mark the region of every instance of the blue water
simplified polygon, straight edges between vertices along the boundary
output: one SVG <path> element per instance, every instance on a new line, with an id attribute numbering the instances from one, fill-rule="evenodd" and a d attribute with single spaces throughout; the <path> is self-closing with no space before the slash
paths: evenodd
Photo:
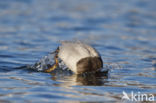
<path id="1" fill-rule="evenodd" d="M 156 5 L 156 0 L 0 0 L 0 102 L 5 103 L 40 103 L 47 102 L 45 103 L 56 102 L 101 102 L 121 102 L 122 92 L 124 91 L 130 94 L 131 91 L 135 92 L 148 93 L 156 95 Z M 87 77 L 74 75 L 69 75 L 63 72 L 61 73 L 47 73 L 32 71 L 22 66 L 33 64 L 40 59 L 57 48 L 60 40 L 81 40 L 94 46 L 98 50 L 102 57 L 104 63 L 104 67 L 110 69 L 108 76 L 95 76 Z"/>

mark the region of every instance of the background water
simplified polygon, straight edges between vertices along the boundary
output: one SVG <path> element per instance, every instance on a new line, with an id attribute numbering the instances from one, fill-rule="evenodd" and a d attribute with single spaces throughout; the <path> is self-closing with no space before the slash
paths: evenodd
<path id="1" fill-rule="evenodd" d="M 52 102 L 99 102 L 121 102 L 122 90 L 130 94 L 132 90 L 135 93 L 139 92 L 144 93 L 156 94 L 156 0 L 0 0 L 0 103 L 13 103 Z M 85 77 L 73 75 L 66 75 L 65 73 L 53 74 L 31 71 L 26 68 L 17 68 L 29 64 L 33 64 L 42 57 L 55 50 L 59 44 L 59 40 L 74 40 L 76 39 L 81 40 L 91 44 L 100 52 L 104 63 L 104 67 L 111 69 L 108 77 L 102 76 Z"/>

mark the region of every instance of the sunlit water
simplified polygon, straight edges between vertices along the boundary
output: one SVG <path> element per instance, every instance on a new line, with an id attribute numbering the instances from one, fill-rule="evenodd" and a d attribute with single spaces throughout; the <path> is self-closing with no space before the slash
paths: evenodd
<path id="1" fill-rule="evenodd" d="M 133 91 L 136 93 L 138 92 L 152 94 L 156 95 L 156 12 L 156 0 L 80 0 L 6 0 L 0 0 L 0 102 L 9 103 L 28 103 L 34 102 L 38 103 L 49 102 L 95 102 L 93 101 L 102 102 L 122 102 L 121 98 L 123 96 L 122 92 L 124 91 L 129 94 Z M 108 75 L 91 75 L 85 76 L 72 74 L 68 71 L 56 71 L 52 73 L 37 72 L 37 71 L 26 68 L 27 65 L 33 65 L 42 58 L 55 50 L 58 46 L 60 40 L 81 40 L 94 46 L 101 54 L 104 64 L 104 68 L 110 69 Z"/>

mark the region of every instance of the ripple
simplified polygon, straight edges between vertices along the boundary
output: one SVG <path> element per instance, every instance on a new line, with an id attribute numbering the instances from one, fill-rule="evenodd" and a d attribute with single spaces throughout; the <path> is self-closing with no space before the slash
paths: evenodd
<path id="1" fill-rule="evenodd" d="M 45 102 L 112 102 L 121 102 L 122 95 L 122 91 L 126 91 L 130 93 L 132 91 L 146 93 L 151 93 L 155 95 L 155 89 L 156 85 L 155 81 L 156 73 L 156 58 L 155 54 L 156 50 L 155 40 L 156 42 L 155 29 L 156 25 L 155 18 L 156 17 L 155 10 L 155 0 L 135 0 L 130 1 L 120 0 L 120 2 L 112 0 L 103 0 L 97 2 L 94 0 L 85 0 L 81 1 L 71 0 L 26 0 L 1 0 L 0 3 L 0 102 L 5 103 L 20 102 L 18 103 Z M 27 65 L 32 65 L 45 56 L 56 49 L 60 40 L 81 40 L 95 47 L 101 55 L 104 62 L 104 69 L 109 69 L 108 75 L 95 74 L 89 75 L 75 75 L 66 70 L 61 71 L 57 70 L 50 74 L 36 71 L 27 68 Z"/>

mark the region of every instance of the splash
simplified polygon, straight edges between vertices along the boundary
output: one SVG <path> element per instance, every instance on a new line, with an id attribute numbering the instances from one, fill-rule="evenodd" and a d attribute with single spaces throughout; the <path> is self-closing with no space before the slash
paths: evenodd
<path id="1" fill-rule="evenodd" d="M 54 58 L 56 54 L 54 51 L 53 53 L 49 53 L 48 55 L 43 57 L 38 61 L 34 64 L 29 66 L 27 66 L 31 69 L 42 72 L 43 71 L 49 68 L 55 63 Z M 58 64 L 60 64 L 57 66 L 63 70 L 67 68 L 67 67 L 62 60 L 58 58 L 59 62 Z"/>

